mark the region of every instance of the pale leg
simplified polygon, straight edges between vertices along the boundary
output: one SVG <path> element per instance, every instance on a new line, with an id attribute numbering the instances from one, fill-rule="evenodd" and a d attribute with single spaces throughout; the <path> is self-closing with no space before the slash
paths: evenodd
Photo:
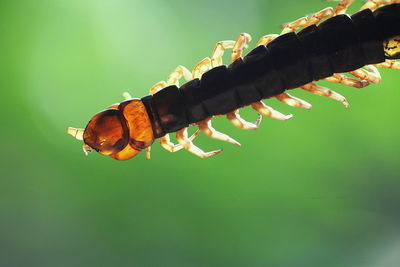
<path id="1" fill-rule="evenodd" d="M 256 45 L 257 46 L 261 45 L 265 45 L 265 46 L 280 35 L 276 34 L 268 34 L 270 35 L 265 35 L 262 37 L 260 39 Z"/>
<path id="2" fill-rule="evenodd" d="M 206 158 L 222 152 L 222 149 L 217 150 L 209 152 L 205 152 L 193 144 L 191 140 L 188 137 L 187 128 L 180 129 L 182 130 L 177 131 L 176 138 L 180 144 L 184 147 L 184 149 L 192 153 L 201 158 Z"/>
<path id="3" fill-rule="evenodd" d="M 214 48 L 214 50 L 211 57 L 211 64 L 212 68 L 222 65 L 222 58 L 224 54 L 224 50 L 231 48 L 233 48 L 235 44 L 235 41 L 231 40 L 227 41 L 222 41 L 218 42 Z"/>
<path id="4" fill-rule="evenodd" d="M 159 91 L 167 86 L 167 83 L 165 81 L 161 81 L 157 83 L 150 88 L 149 93 L 151 95 L 153 95 Z"/>
<path id="5" fill-rule="evenodd" d="M 341 0 L 339 4 L 337 6 L 334 11 L 334 15 L 337 15 L 346 13 L 347 8 L 349 7 L 352 2 L 354 2 L 354 0 Z"/>
<path id="6" fill-rule="evenodd" d="M 383 5 L 393 4 L 398 3 L 400 3 L 400 0 L 369 0 L 362 6 L 360 10 L 365 9 L 370 9 L 374 11 L 375 10 L 379 7 Z"/>
<path id="7" fill-rule="evenodd" d="M 208 120 L 204 120 L 196 124 L 198 125 L 200 130 L 206 135 L 211 138 L 223 141 L 228 142 L 235 145 L 240 146 L 240 143 L 235 140 L 229 136 L 214 129 L 211 124 L 211 119 L 206 119 Z"/>
<path id="8" fill-rule="evenodd" d="M 285 93 L 283 93 L 276 96 L 274 97 L 276 98 L 280 101 L 287 104 L 288 105 L 295 107 L 306 109 L 311 109 L 312 105 L 309 103 L 301 99 L 290 95 L 291 94 Z"/>
<path id="9" fill-rule="evenodd" d="M 186 81 L 190 81 L 192 78 L 192 74 L 186 67 L 179 65 L 181 66 L 176 67 L 167 78 L 166 82 L 167 82 L 168 85 L 175 85 L 179 87 L 179 80 L 183 77 Z"/>
<path id="10" fill-rule="evenodd" d="M 307 16 L 303 17 L 292 22 L 284 25 L 283 31 L 280 33 L 283 34 L 290 32 L 293 32 L 300 28 L 307 27 L 311 25 L 317 24 L 323 20 L 323 19 L 332 17 L 333 16 L 345 13 L 348 7 L 354 0 L 341 0 L 340 2 L 335 9 L 335 11 L 333 8 L 329 7 L 322 10 L 314 14 Z"/>
<path id="11" fill-rule="evenodd" d="M 369 70 L 368 71 L 364 69 L 361 68 L 350 72 L 352 75 L 362 80 L 365 80 L 369 82 L 374 83 L 376 84 L 381 82 L 381 77 L 379 72 L 376 67 L 371 65 L 368 65 L 364 67 Z"/>
<path id="12" fill-rule="evenodd" d="M 349 107 L 349 104 L 345 97 L 325 87 L 320 86 L 314 83 L 310 83 L 300 87 L 301 88 L 309 92 L 322 96 L 328 97 L 341 102 L 346 108 Z"/>
<path id="13" fill-rule="evenodd" d="M 395 60 L 387 60 L 384 62 L 379 64 L 375 64 L 375 66 L 385 68 L 400 70 L 400 62 Z"/>
<path id="14" fill-rule="evenodd" d="M 300 28 L 309 26 L 318 23 L 323 19 L 331 17 L 334 15 L 334 11 L 332 8 L 328 7 L 314 14 L 309 16 L 303 17 L 285 25 L 281 33 L 282 34 L 293 32 Z"/>
<path id="15" fill-rule="evenodd" d="M 293 117 L 293 115 L 292 114 L 286 115 L 283 114 L 266 105 L 263 102 L 259 101 L 261 102 L 256 102 L 252 104 L 253 109 L 254 109 L 261 114 L 278 120 L 287 120 Z"/>
<path id="16" fill-rule="evenodd" d="M 250 35 L 246 33 L 240 33 L 232 49 L 231 62 L 235 61 L 242 56 L 243 50 L 249 46 L 247 45 L 251 40 L 252 39 Z"/>
<path id="17" fill-rule="evenodd" d="M 200 79 L 201 77 L 204 73 L 212 68 L 211 65 L 211 59 L 207 57 L 202 60 L 196 65 L 192 71 L 192 75 L 193 79 Z"/>
<path id="18" fill-rule="evenodd" d="M 357 88 L 362 88 L 369 85 L 370 83 L 369 81 L 361 80 L 354 79 L 346 76 L 347 75 L 339 74 L 337 73 L 332 76 L 322 79 L 333 83 L 338 83 L 346 85 Z"/>
<path id="19" fill-rule="evenodd" d="M 252 123 L 245 120 L 241 118 L 239 113 L 238 110 L 234 110 L 236 111 L 231 112 L 226 115 L 229 121 L 236 127 L 240 129 L 247 130 L 256 130 L 259 126 L 262 120 L 262 116 L 263 115 L 259 114 L 257 119 L 255 123 Z"/>
<path id="20" fill-rule="evenodd" d="M 166 135 L 162 138 L 160 138 L 160 142 L 161 146 L 170 152 L 176 152 L 184 148 L 182 144 L 178 144 L 176 145 L 171 142 L 170 139 L 169 135 Z M 191 142 L 197 136 L 200 131 L 199 128 L 189 139 Z"/>

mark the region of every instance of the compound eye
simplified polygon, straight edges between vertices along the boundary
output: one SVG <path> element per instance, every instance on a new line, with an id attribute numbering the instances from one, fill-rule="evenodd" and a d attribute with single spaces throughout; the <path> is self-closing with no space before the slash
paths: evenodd
<path id="1" fill-rule="evenodd" d="M 100 153 L 104 155 L 108 155 L 120 152 L 122 150 L 125 148 L 129 141 L 129 131 L 125 120 L 123 116 L 119 110 L 115 109 L 108 109 L 94 115 L 86 127 L 83 137 L 84 142 L 91 147 Z"/>

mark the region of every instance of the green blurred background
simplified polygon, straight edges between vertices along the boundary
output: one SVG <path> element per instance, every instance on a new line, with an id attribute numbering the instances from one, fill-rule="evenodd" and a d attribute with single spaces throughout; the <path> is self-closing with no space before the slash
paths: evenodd
<path id="1" fill-rule="evenodd" d="M 122 100 L 121 93 L 128 90 L 136 98 L 146 95 L 150 86 L 163 79 L 179 64 L 192 68 L 201 59 L 209 55 L 218 40 L 235 39 L 240 32 L 249 32 L 253 37 L 252 47 L 261 35 L 279 32 L 279 25 L 334 4 L 317 0 L 251 1 L 115 0 L 42 0 L 38 1 L 2 1 L 0 5 L 0 29 L 2 38 L 1 91 L 2 148 L 0 191 L 0 266 L 289 266 L 400 266 L 400 169 L 398 116 L 400 112 L 399 72 L 382 69 L 383 83 L 360 89 L 321 83 L 345 95 L 352 106 L 347 110 L 338 102 L 296 90 L 293 94 L 313 103 L 313 109 L 309 111 L 292 108 L 274 100 L 267 100 L 269 105 L 285 113 L 292 113 L 296 116 L 287 123 L 266 118 L 258 131 L 243 131 L 235 128 L 224 118 L 214 118 L 214 126 L 243 143 L 241 148 L 200 136 L 194 142 L 207 151 L 223 147 L 225 152 L 204 161 L 185 151 L 172 154 L 154 144 L 150 161 L 145 160 L 144 153 L 128 161 L 120 162 L 95 153 L 85 158 L 80 143 L 66 134 L 67 126 L 84 127 L 91 116 L 108 105 Z M 241 113 L 249 120 L 255 120 L 256 113 L 246 108 Z M 349 12 L 355 12 L 362 2 L 357 0 Z"/>

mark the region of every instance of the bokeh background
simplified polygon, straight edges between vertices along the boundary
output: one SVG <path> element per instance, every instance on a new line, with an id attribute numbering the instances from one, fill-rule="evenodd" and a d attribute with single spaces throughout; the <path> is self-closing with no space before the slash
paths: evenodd
<path id="1" fill-rule="evenodd" d="M 145 160 L 144 153 L 129 161 L 121 162 L 94 153 L 87 157 L 82 153 L 81 143 L 66 134 L 67 126 L 84 127 L 91 116 L 108 105 L 122 100 L 121 92 L 128 91 L 137 98 L 146 95 L 150 86 L 163 79 L 179 64 L 192 68 L 201 59 L 209 55 L 218 40 L 235 39 L 240 32 L 249 32 L 253 37 L 252 46 L 263 34 L 278 33 L 281 24 L 335 4 L 318 0 L 250 1 L 116 0 L 42 0 L 38 1 L 2 1 L 0 5 L 1 57 L 1 138 L 2 142 L 0 192 L 0 266 L 175 266 L 361 266 L 365 267 L 400 266 L 400 179 L 399 72 L 382 69 L 383 83 L 360 89 L 325 83 L 320 83 L 346 95 L 352 107 L 347 110 L 338 102 L 297 90 L 292 93 L 312 103 L 314 108 L 309 111 L 292 108 L 274 100 L 267 100 L 269 105 L 285 113 L 294 113 L 294 119 L 284 122 L 265 118 L 258 131 L 243 131 L 235 128 L 224 118 L 214 119 L 214 127 L 227 133 L 243 144 L 240 148 L 199 135 L 195 143 L 207 151 L 223 147 L 225 152 L 211 158 L 202 160 L 185 151 L 171 154 L 155 143 L 150 161 Z M 249 120 L 255 120 L 256 112 L 246 108 L 241 113 Z M 362 2 L 357 0 L 349 12 L 355 12 Z"/>

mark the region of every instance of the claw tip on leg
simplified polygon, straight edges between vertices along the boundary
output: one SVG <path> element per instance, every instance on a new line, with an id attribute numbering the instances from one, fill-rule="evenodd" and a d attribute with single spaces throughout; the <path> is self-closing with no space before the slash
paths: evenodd
<path id="1" fill-rule="evenodd" d="M 257 126 L 253 129 L 255 130 L 259 127 L 262 121 L 262 114 L 258 114 L 257 120 L 256 120 L 254 124 Z"/>
<path id="2" fill-rule="evenodd" d="M 222 149 L 217 149 L 219 150 L 212 151 L 207 153 L 202 156 L 202 158 L 207 158 L 213 156 L 222 152 L 224 150 Z"/>
<path id="3" fill-rule="evenodd" d="M 234 139 L 229 137 L 227 140 L 222 140 L 225 141 L 226 141 L 232 144 L 240 147 L 241 145 L 239 142 Z"/>
<path id="4" fill-rule="evenodd" d="M 216 150 L 210 153 L 212 153 L 212 155 L 215 155 L 220 153 L 224 150 L 222 148 L 217 150 Z"/>
<path id="5" fill-rule="evenodd" d="M 226 141 L 232 144 L 240 147 L 241 145 L 239 142 L 232 138 L 230 138 L 227 140 Z"/>
<path id="6" fill-rule="evenodd" d="M 284 120 L 288 120 L 292 118 L 293 118 L 293 114 L 289 114 L 287 115 L 286 115 Z"/>
<path id="7" fill-rule="evenodd" d="M 303 103 L 303 108 L 308 110 L 312 108 L 312 105 L 310 103 L 306 102 L 307 103 Z"/>

